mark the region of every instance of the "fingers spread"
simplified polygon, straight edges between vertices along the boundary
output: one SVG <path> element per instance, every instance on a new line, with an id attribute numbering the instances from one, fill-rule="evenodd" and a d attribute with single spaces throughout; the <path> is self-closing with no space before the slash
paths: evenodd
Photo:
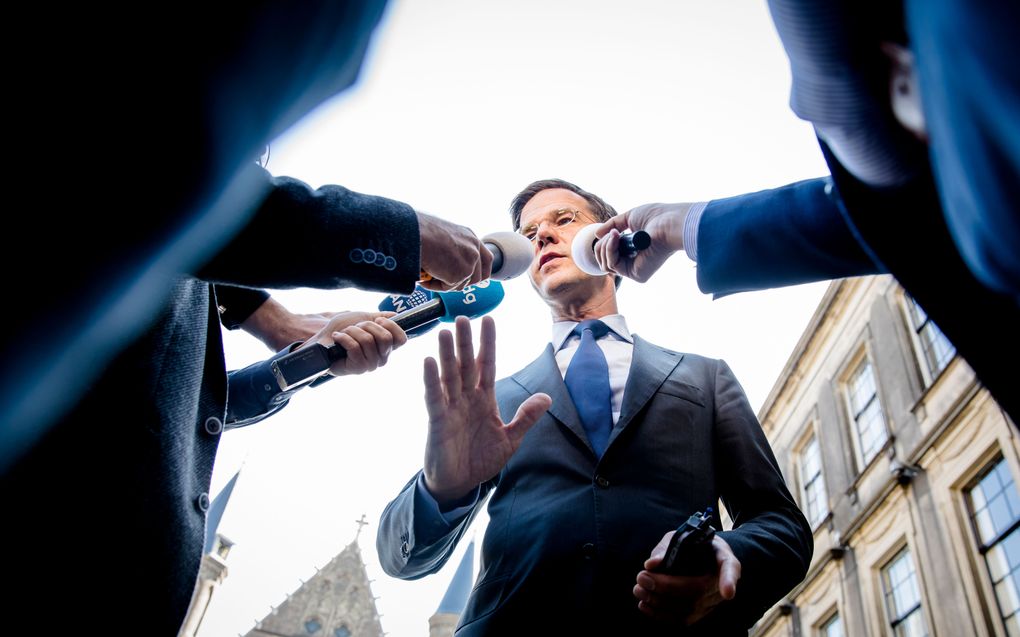
<path id="1" fill-rule="evenodd" d="M 449 330 L 443 329 L 439 335 L 439 362 L 442 382 L 447 401 L 452 402 L 459 400 L 462 393 L 462 388 L 460 372 L 454 346 L 453 336 Z"/>
<path id="2" fill-rule="evenodd" d="M 431 419 L 440 414 L 446 403 L 442 382 L 440 378 L 438 365 L 435 359 L 431 357 L 427 357 L 424 362 L 424 370 L 423 374 L 424 378 L 426 407 Z"/>
<path id="3" fill-rule="evenodd" d="M 475 362 L 471 326 L 468 318 L 461 316 L 455 320 L 456 340 L 456 350 L 460 375 L 463 389 L 469 390 L 475 387 L 478 381 L 478 372 Z"/>
<path id="4" fill-rule="evenodd" d="M 477 368 L 479 372 L 478 385 L 484 389 L 494 388 L 496 364 L 495 343 L 496 338 L 494 321 L 490 316 L 482 317 L 479 349 L 477 361 Z"/>

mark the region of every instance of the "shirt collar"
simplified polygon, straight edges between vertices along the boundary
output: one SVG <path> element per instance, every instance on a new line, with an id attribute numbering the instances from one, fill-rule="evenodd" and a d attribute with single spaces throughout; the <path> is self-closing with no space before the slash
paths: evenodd
<path id="1" fill-rule="evenodd" d="M 570 334 L 574 328 L 580 322 L 574 321 L 561 321 L 552 323 L 552 335 L 551 342 L 554 352 L 559 351 L 566 343 Z M 604 316 L 599 319 L 609 327 L 610 333 L 615 335 L 616 337 L 629 343 L 633 343 L 633 339 L 627 327 L 624 317 L 620 314 L 614 314 L 612 315 Z"/>

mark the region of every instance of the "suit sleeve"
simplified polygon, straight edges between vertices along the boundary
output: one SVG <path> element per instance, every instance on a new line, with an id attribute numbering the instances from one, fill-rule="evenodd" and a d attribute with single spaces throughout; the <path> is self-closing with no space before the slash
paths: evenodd
<path id="1" fill-rule="evenodd" d="M 215 285 L 215 295 L 221 324 L 228 329 L 235 330 L 261 306 L 269 298 L 269 294 L 263 290 L 225 285 Z"/>
<path id="2" fill-rule="evenodd" d="M 698 254 L 697 280 L 701 291 L 719 296 L 738 292 L 765 289 L 831 279 L 885 272 L 865 249 L 846 220 L 839 197 L 829 178 L 817 178 L 774 189 L 709 202 L 701 217 L 697 236 Z"/>
<path id="3" fill-rule="evenodd" d="M 397 497 L 386 506 L 382 515 L 377 536 L 377 550 L 382 568 L 388 575 L 402 579 L 414 580 L 439 571 L 452 554 L 457 544 L 481 508 L 495 483 L 495 479 L 481 485 L 478 497 L 469 513 L 453 524 L 447 523 L 438 512 L 424 502 L 416 487 L 421 471 L 405 485 Z"/>
<path id="4" fill-rule="evenodd" d="M 803 579 L 810 564 L 813 551 L 813 535 L 809 525 L 790 494 L 768 441 L 738 382 L 727 365 L 720 360 L 716 371 L 715 426 L 715 447 L 720 450 L 716 464 L 723 502 L 733 521 L 733 529 L 719 534 L 729 545 L 740 562 L 742 568 L 735 599 L 719 611 L 724 615 L 737 614 L 740 625 L 749 626 L 777 601 Z"/>
<path id="5" fill-rule="evenodd" d="M 261 185 L 265 197 L 253 217 L 241 232 L 200 269 L 197 277 L 214 282 L 261 288 L 284 289 L 298 287 L 314 287 L 326 289 L 349 287 L 386 292 L 410 293 L 419 277 L 420 243 L 417 215 L 407 204 L 381 197 L 361 194 L 337 185 L 327 185 L 314 190 L 303 182 L 287 177 L 274 177 L 253 163 L 251 179 Z"/>

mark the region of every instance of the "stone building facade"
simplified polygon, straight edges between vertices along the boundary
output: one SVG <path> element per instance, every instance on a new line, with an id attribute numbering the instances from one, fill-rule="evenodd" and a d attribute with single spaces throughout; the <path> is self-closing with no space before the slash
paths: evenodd
<path id="1" fill-rule="evenodd" d="M 942 335 L 890 276 L 846 279 L 832 283 L 759 415 L 792 490 L 814 529 L 815 552 L 807 578 L 758 622 L 751 634 L 756 637 L 987 636 L 1020 635 L 1020 449 L 1018 431 Z"/>

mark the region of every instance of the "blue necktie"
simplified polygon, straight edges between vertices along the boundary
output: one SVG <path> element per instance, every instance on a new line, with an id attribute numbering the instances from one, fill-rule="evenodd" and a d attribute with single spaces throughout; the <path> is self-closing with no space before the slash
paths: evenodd
<path id="1" fill-rule="evenodd" d="M 611 389 L 609 384 L 608 365 L 605 356 L 597 344 L 597 339 L 606 335 L 610 329 L 600 320 L 589 320 L 579 323 L 570 335 L 580 334 L 581 338 L 579 346 L 570 363 L 564 378 L 565 384 L 572 399 L 590 443 L 597 457 L 601 457 L 607 446 L 612 427 Z"/>

